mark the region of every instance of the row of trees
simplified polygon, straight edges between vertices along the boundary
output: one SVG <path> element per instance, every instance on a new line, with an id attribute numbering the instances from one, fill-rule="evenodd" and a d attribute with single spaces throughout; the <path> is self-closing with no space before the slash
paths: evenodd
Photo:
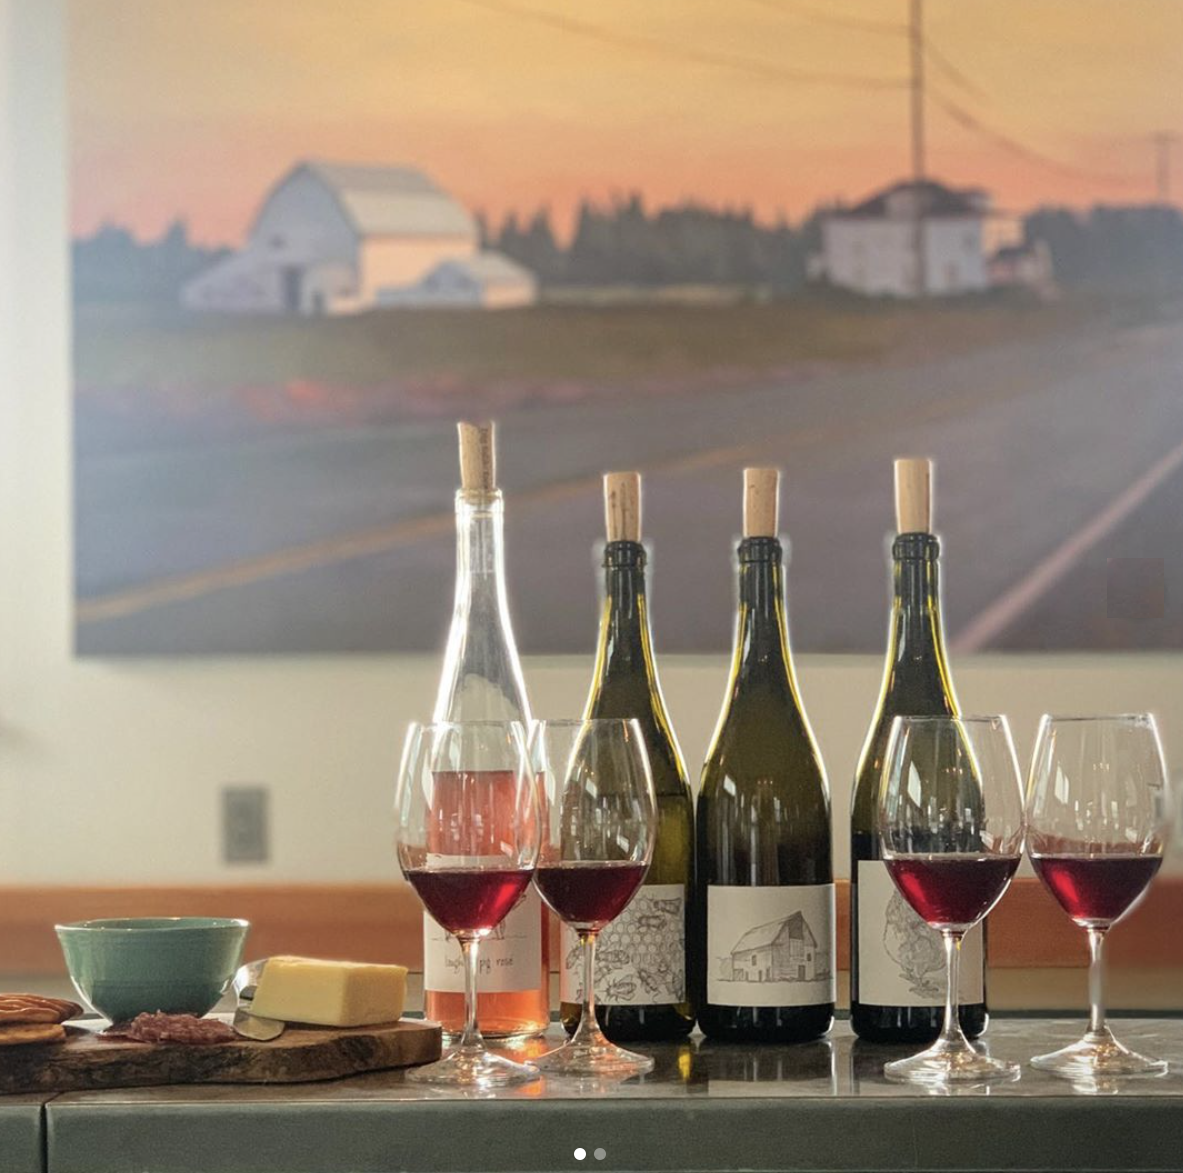
<path id="1" fill-rule="evenodd" d="M 156 241 L 140 242 L 124 227 L 106 224 L 91 236 L 73 241 L 72 250 L 74 299 L 79 302 L 126 302 L 176 306 L 181 286 L 193 276 L 226 255 L 231 250 L 197 246 L 190 242 L 186 222 L 177 219 Z"/>
<path id="2" fill-rule="evenodd" d="M 1061 285 L 1125 291 L 1173 292 L 1183 289 L 1183 217 L 1175 207 L 1155 206 L 1096 207 L 1084 215 L 1064 208 L 1040 209 L 1024 219 L 1024 238 L 1029 242 L 1044 240 L 1052 255 L 1055 278 Z"/>
<path id="3" fill-rule="evenodd" d="M 536 273 L 544 284 L 657 286 L 679 284 L 759 286 L 789 293 L 805 284 L 808 255 L 820 246 L 820 227 L 815 215 L 795 229 L 782 219 L 770 225 L 759 223 L 750 209 L 713 209 L 694 202 L 650 212 L 636 193 L 603 208 L 584 200 L 577 212 L 574 231 L 567 246 L 560 245 L 545 207 L 525 219 L 511 213 L 495 233 L 484 226 L 485 245 L 508 254 Z"/>

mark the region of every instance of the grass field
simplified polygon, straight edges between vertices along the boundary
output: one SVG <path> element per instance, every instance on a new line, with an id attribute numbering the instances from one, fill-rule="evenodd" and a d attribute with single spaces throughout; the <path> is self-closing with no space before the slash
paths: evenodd
<path id="1" fill-rule="evenodd" d="M 897 355 L 940 354 L 1075 328 L 1118 314 L 1135 321 L 1154 312 L 1149 305 L 1070 299 L 1050 304 L 994 297 L 915 305 L 806 297 L 777 301 L 598 303 L 588 294 L 583 304 L 566 301 L 495 312 L 455 310 L 388 310 L 332 319 L 277 319 L 180 316 L 124 307 L 81 306 L 75 314 L 75 371 L 81 387 L 142 392 L 274 386 L 301 379 L 354 389 L 422 380 L 441 388 L 476 389 L 500 381 L 568 381 L 618 385 L 652 378 L 679 379 L 710 373 L 741 377 L 805 364 L 883 361 Z"/>

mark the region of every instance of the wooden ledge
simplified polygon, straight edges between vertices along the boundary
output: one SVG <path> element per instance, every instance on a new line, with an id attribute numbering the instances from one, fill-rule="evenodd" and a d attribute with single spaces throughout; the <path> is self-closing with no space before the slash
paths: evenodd
<path id="1" fill-rule="evenodd" d="M 422 964 L 421 904 L 410 888 L 403 883 L 365 884 L 246 885 L 149 887 L 0 887 L 0 973 L 53 975 L 65 971 L 53 927 L 57 923 L 101 917 L 198 915 L 243 917 L 253 924 L 246 951 L 251 958 L 284 952 L 400 963 L 417 970 Z M 989 921 L 991 965 L 1006 968 L 1074 967 L 1085 964 L 1085 937 L 1034 878 L 1016 879 Z M 1183 967 L 1183 878 L 1169 877 L 1158 880 L 1141 906 L 1113 932 L 1108 951 L 1114 966 Z M 838 967 L 848 968 L 849 885 L 838 882 Z"/>

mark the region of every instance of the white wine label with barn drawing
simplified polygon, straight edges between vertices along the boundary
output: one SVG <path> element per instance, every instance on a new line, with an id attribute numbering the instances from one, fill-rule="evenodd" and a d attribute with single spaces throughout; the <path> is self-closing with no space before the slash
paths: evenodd
<path id="1" fill-rule="evenodd" d="M 596 948 L 595 997 L 603 1005 L 669 1005 L 686 1001 L 685 944 L 685 886 L 681 884 L 643 885 L 623 913 L 600 933 Z M 581 948 L 576 932 L 564 924 L 561 937 L 560 995 L 563 1002 L 580 1003 L 584 994 Z"/>
<path id="2" fill-rule="evenodd" d="M 833 884 L 793 886 L 734 886 L 710 885 L 707 890 L 707 1000 L 713 1005 L 766 1007 L 819 1005 L 835 1001 L 834 888 Z"/>

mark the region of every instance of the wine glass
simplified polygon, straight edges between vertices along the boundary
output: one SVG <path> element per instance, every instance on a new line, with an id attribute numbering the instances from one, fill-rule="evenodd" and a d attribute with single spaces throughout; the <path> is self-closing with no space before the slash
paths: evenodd
<path id="1" fill-rule="evenodd" d="M 537 722 L 533 732 L 532 763 L 539 779 L 542 837 L 535 882 L 541 895 L 554 912 L 579 934 L 583 959 L 582 1006 L 578 1026 L 568 1043 L 535 1061 L 548 1074 L 598 1078 L 618 1078 L 650 1072 L 654 1061 L 609 1043 L 600 1029 L 594 1006 L 595 950 L 597 935 L 624 910 L 642 883 L 652 856 L 656 830 L 656 799 L 647 752 L 636 720 L 596 719 Z"/>
<path id="2" fill-rule="evenodd" d="M 1087 931 L 1091 959 L 1089 974 L 1090 1021 L 1087 1033 L 1075 1044 L 1032 1059 L 1032 1066 L 1074 1079 L 1166 1073 L 1168 1063 L 1134 1053 L 1116 1040 L 1105 1021 L 1103 990 L 1103 948 L 1106 932 L 1138 903 L 1160 865 L 1171 822 L 1168 780 L 1155 720 L 1148 714 L 1106 717 L 1042 717 L 1030 774 L 1027 798 L 1028 851 L 1039 878 L 1073 920 Z"/>
<path id="3" fill-rule="evenodd" d="M 443 1086 L 482 1089 L 510 1086 L 540 1078 L 536 1068 L 489 1054 L 476 1022 L 479 946 L 523 896 L 532 878 L 539 848 L 540 825 L 537 794 L 524 727 L 518 722 L 470 722 L 411 725 L 400 768 L 396 802 L 398 858 L 404 874 L 436 921 L 458 941 L 464 967 L 466 1020 L 461 1038 L 444 1060 L 408 1071 L 409 1080 Z"/>
<path id="4" fill-rule="evenodd" d="M 960 1028 L 958 1000 L 959 956 L 963 935 L 989 913 L 1004 893 L 1020 863 L 1023 846 L 1023 802 L 1018 763 L 1006 717 L 927 716 L 894 718 L 885 754 L 878 809 L 884 861 L 899 891 L 924 921 L 942 934 L 947 960 L 947 993 L 943 1030 L 934 1044 L 920 1054 L 885 1065 L 884 1074 L 891 1080 L 935 1085 L 1017 1079 L 1020 1068 L 974 1050 Z"/>

